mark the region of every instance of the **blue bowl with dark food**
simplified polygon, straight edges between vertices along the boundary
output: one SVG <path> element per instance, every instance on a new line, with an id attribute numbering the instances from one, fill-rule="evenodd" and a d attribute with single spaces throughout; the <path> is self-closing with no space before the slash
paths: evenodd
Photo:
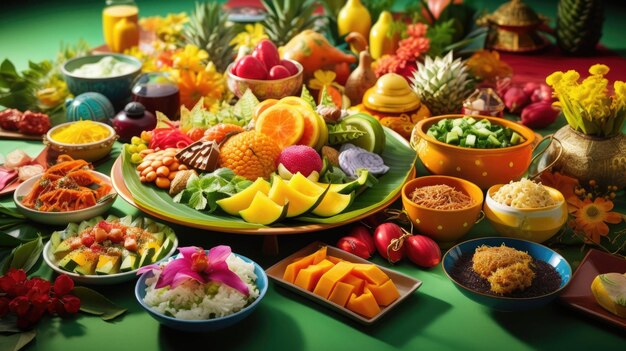
<path id="1" fill-rule="evenodd" d="M 560 293 L 570 282 L 572 273 L 569 263 L 559 254 L 547 247 L 537 243 L 519 239 L 500 237 L 489 237 L 465 241 L 451 248 L 444 256 L 442 262 L 444 271 L 460 292 L 475 302 L 499 311 L 521 311 L 540 307 L 547 304 L 557 297 Z M 528 274 L 530 268 L 533 274 Z M 508 248 L 501 248 L 502 244 Z M 517 250 L 512 252 L 509 248 Z"/>
<path id="2" fill-rule="evenodd" d="M 170 301 L 167 301 L 168 295 L 164 294 L 160 294 L 153 289 L 152 296 L 160 300 L 146 300 L 147 291 L 146 289 L 150 282 L 146 280 L 154 277 L 154 273 L 151 271 L 144 273 L 138 280 L 135 287 L 135 296 L 140 305 L 155 319 L 163 325 L 174 329 L 186 332 L 210 332 L 222 329 L 233 325 L 241 321 L 250 315 L 258 305 L 265 295 L 268 287 L 268 279 L 266 273 L 258 264 L 246 257 L 235 254 L 233 255 L 240 259 L 246 264 L 252 264 L 254 275 L 256 275 L 256 280 L 254 284 L 258 290 L 258 296 L 244 307 L 236 312 L 225 316 L 205 319 L 184 319 L 176 317 L 162 306 L 168 305 L 167 308 L 171 308 Z M 203 298 L 200 303 L 196 303 L 195 310 L 178 311 L 175 313 L 180 313 L 179 317 L 185 317 L 194 316 L 198 309 L 210 308 L 211 303 L 205 303 Z M 211 301 L 215 301 L 221 293 L 217 291 Z M 156 302 L 160 302 L 164 305 L 150 306 Z M 175 259 L 181 257 L 180 253 Z M 162 312 L 156 309 L 161 308 Z"/>
<path id="3" fill-rule="evenodd" d="M 77 57 L 69 60 L 62 65 L 61 69 L 65 80 L 71 93 L 76 96 L 88 92 L 95 92 L 100 93 L 107 97 L 114 106 L 116 110 L 120 110 L 130 99 L 131 91 L 131 85 L 136 76 L 140 73 L 142 65 L 141 61 L 134 57 L 127 55 L 110 53 Z"/>

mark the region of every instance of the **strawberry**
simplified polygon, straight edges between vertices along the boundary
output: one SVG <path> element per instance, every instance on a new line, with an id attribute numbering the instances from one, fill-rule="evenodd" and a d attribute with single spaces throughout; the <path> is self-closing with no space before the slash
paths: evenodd
<path id="1" fill-rule="evenodd" d="M 285 78 L 290 76 L 291 75 L 288 69 L 281 65 L 276 65 L 270 69 L 268 77 L 271 80 L 273 80 Z"/>
<path id="2" fill-rule="evenodd" d="M 263 80 L 267 78 L 268 72 L 263 63 L 251 55 L 247 55 L 242 58 L 236 66 L 236 70 L 235 75 L 242 78 L 251 79 Z"/>
<path id="3" fill-rule="evenodd" d="M 269 70 L 276 65 L 280 64 L 280 57 L 278 51 L 276 47 L 270 40 L 264 39 L 259 42 L 253 51 L 252 56 L 262 62 L 268 71 Z"/>

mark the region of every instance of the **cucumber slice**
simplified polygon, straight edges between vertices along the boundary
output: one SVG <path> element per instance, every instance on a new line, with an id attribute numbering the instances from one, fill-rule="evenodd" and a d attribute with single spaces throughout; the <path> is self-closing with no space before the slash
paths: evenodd
<path id="1" fill-rule="evenodd" d="M 476 147 L 476 141 L 477 139 L 475 135 L 471 134 L 467 136 L 465 140 L 465 145 L 468 147 Z"/>
<path id="2" fill-rule="evenodd" d="M 341 120 L 341 123 L 345 123 L 366 133 L 357 139 L 349 142 L 370 152 L 378 154 L 382 154 L 385 144 L 385 134 L 382 126 L 378 120 L 366 114 L 361 113 L 359 114 L 351 115 Z"/>

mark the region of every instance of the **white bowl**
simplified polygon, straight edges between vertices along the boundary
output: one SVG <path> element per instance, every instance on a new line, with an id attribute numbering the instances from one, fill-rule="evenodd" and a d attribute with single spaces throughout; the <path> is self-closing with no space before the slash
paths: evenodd
<path id="1" fill-rule="evenodd" d="M 116 196 L 112 196 L 106 200 L 91 207 L 81 210 L 61 212 L 47 212 L 35 210 L 27 207 L 22 204 L 21 199 L 29 193 L 36 182 L 40 180 L 41 175 L 37 175 L 25 181 L 17 187 L 14 193 L 14 201 L 19 212 L 28 218 L 36 222 L 53 225 L 66 225 L 72 222 L 80 222 L 103 214 L 109 210 L 115 201 Z M 111 185 L 111 179 L 107 176 L 101 173 L 92 170 L 93 175 Z M 112 187 L 110 194 L 117 194 Z"/>
<path id="2" fill-rule="evenodd" d="M 139 268 L 131 271 L 105 275 L 82 275 L 65 270 L 59 267 L 52 251 L 51 243 L 49 240 L 44 247 L 42 256 L 47 265 L 58 274 L 64 274 L 70 277 L 74 282 L 91 285 L 110 285 L 117 284 L 132 280 L 134 279 Z M 174 245 L 172 248 L 160 262 L 161 262 L 170 258 L 178 248 L 178 240 L 175 235 Z"/>

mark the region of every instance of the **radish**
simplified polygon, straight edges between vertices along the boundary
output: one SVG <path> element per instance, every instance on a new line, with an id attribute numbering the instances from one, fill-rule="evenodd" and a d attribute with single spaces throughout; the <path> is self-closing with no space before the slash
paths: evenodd
<path id="1" fill-rule="evenodd" d="M 400 239 L 403 235 L 402 229 L 397 224 L 387 222 L 380 225 L 376 228 L 374 235 L 374 240 L 377 251 L 380 255 L 391 263 L 395 263 L 401 260 L 404 255 L 404 250 L 402 250 L 402 243 Z"/>
<path id="2" fill-rule="evenodd" d="M 346 236 L 339 239 L 338 244 L 337 242 L 337 247 L 347 252 L 355 255 L 365 259 L 369 259 L 371 255 L 366 244 L 359 239 L 350 236 Z"/>
<path id="3" fill-rule="evenodd" d="M 421 267 L 428 268 L 436 266 L 441 260 L 441 250 L 434 240 L 424 235 L 412 235 L 405 240 L 404 249 L 405 253 L 412 262 Z"/>

